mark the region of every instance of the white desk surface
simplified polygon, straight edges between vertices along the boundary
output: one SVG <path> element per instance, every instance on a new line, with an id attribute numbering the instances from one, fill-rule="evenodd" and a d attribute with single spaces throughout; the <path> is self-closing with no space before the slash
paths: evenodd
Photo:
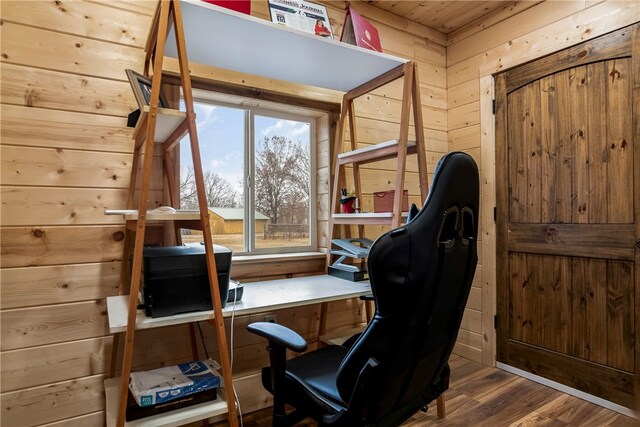
<path id="1" fill-rule="evenodd" d="M 242 301 L 235 304 L 235 315 L 246 315 L 266 312 L 293 307 L 358 297 L 372 292 L 369 281 L 353 282 L 327 275 L 314 276 L 249 283 L 244 285 Z M 204 311 L 157 318 L 146 317 L 143 310 L 137 310 L 136 329 L 146 329 L 206 320 L 213 318 L 213 311 Z M 110 332 L 115 333 L 126 331 L 129 296 L 107 297 L 107 303 Z M 223 317 L 230 317 L 233 310 L 233 304 L 229 303 L 223 310 Z"/>
<path id="2" fill-rule="evenodd" d="M 183 20 L 187 56 L 189 61 L 254 75 L 342 91 L 348 91 L 409 61 L 404 59 L 317 36 L 197 0 L 182 0 L 180 4 Z M 174 30 L 172 25 L 165 48 L 165 56 L 177 57 Z"/>

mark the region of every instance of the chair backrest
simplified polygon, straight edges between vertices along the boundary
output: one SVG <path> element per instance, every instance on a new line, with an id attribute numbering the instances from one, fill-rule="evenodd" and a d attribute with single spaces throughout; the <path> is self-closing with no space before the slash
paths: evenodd
<path id="1" fill-rule="evenodd" d="M 448 359 L 455 343 L 477 264 L 477 243 L 479 188 L 478 168 L 473 159 L 465 153 L 455 152 L 444 156 L 438 166 L 425 204 L 410 223 L 380 236 L 371 247 L 368 259 L 368 267 L 376 308 L 374 317 L 342 362 L 337 377 L 337 386 L 342 399 L 359 407 L 349 407 L 348 411 L 358 411 L 357 418 L 372 424 L 398 424 L 434 398 L 448 386 Z M 377 367 L 371 371 L 365 387 L 355 385 L 365 366 L 372 363 Z"/>

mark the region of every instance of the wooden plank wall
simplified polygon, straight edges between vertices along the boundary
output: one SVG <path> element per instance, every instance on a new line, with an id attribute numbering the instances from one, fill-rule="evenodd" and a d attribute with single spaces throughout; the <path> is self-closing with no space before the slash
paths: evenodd
<path id="1" fill-rule="evenodd" d="M 126 128 L 126 115 L 136 107 L 123 69 L 142 70 L 143 46 L 156 2 L 100 0 L 90 1 L 2 1 L 0 30 L 2 39 L 1 120 L 2 195 L 0 285 L 1 344 L 0 349 L 2 422 L 12 426 L 101 426 L 104 421 L 103 380 L 108 370 L 112 339 L 107 328 L 105 296 L 117 294 L 124 230 L 121 219 L 102 215 L 105 209 L 125 208 L 132 152 L 131 129 Z M 386 52 L 418 60 L 431 171 L 440 155 L 447 151 L 447 113 L 445 36 L 364 4 L 356 4 L 358 10 L 378 27 Z M 268 404 L 268 397 L 259 384 L 257 369 L 267 363 L 265 342 L 244 332 L 247 323 L 264 318 L 258 316 L 235 319 L 234 336 L 236 386 L 245 412 Z M 135 369 L 142 369 L 190 359 L 186 325 L 136 334 Z M 396 136 L 399 84 L 365 98 L 357 108 L 362 119 L 359 131 L 363 143 L 376 143 Z M 247 282 L 265 278 L 292 277 L 323 272 L 323 257 L 306 260 L 235 264 L 234 275 Z M 338 93 L 193 65 L 193 74 L 299 95 L 340 102 Z M 327 116 L 318 128 L 318 153 L 326 153 L 318 161 L 320 244 L 326 246 L 326 222 L 328 218 L 328 146 L 333 118 Z M 277 312 L 278 320 L 314 340 L 319 316 L 319 306 Z M 330 305 L 330 327 L 350 326 L 364 319 L 360 301 L 344 301 Z M 364 207 L 371 205 L 371 191 L 387 188 L 392 165 L 365 171 L 372 183 Z M 344 3 L 327 2 L 334 32 L 340 34 Z M 150 204 L 161 204 L 163 187 L 157 173 Z M 209 352 L 215 356 L 216 349 L 211 328 L 202 325 Z M 407 181 L 413 199 L 418 193 L 415 163 Z M 253 15 L 268 18 L 265 1 L 254 1 Z"/>
<path id="2" fill-rule="evenodd" d="M 491 365 L 495 358 L 493 317 L 495 313 L 495 234 L 492 209 L 495 205 L 495 144 L 491 103 L 493 96 L 493 79 L 490 75 L 640 21 L 640 4 L 636 1 L 598 1 L 580 0 L 560 2 L 542 2 L 505 20 L 497 21 L 490 17 L 485 25 L 475 25 L 459 30 L 448 40 L 447 53 L 448 137 L 450 150 L 462 150 L 471 153 L 480 165 L 482 188 L 480 270 L 480 288 L 481 300 L 477 310 L 468 308 L 466 317 L 468 332 L 482 346 L 478 349 L 467 348 L 459 343 L 456 349 L 460 354 Z"/>

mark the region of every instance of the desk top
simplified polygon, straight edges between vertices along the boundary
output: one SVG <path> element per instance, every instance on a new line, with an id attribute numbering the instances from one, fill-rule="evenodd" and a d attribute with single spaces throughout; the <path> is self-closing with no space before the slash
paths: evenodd
<path id="1" fill-rule="evenodd" d="M 327 275 L 319 275 L 306 277 L 265 281 L 245 284 L 242 300 L 235 304 L 235 315 L 246 315 L 267 312 L 287 308 L 353 298 L 371 293 L 371 287 L 368 281 L 353 282 Z M 147 329 L 212 319 L 214 314 L 212 310 L 155 318 L 146 317 L 143 310 L 138 310 L 136 320 L 136 329 Z M 110 333 L 124 332 L 126 329 L 129 295 L 121 296 L 107 297 L 107 303 Z M 234 309 L 233 304 L 229 303 L 222 311 L 224 317 L 230 317 Z"/>

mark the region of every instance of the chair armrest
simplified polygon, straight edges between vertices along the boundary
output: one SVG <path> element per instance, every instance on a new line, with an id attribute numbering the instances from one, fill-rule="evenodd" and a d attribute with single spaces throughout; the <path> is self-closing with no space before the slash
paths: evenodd
<path id="1" fill-rule="evenodd" d="M 271 342 L 294 351 L 299 352 L 307 351 L 307 343 L 304 338 L 292 330 L 282 325 L 271 322 L 256 322 L 248 325 L 247 328 L 248 331 L 263 337 Z"/>

